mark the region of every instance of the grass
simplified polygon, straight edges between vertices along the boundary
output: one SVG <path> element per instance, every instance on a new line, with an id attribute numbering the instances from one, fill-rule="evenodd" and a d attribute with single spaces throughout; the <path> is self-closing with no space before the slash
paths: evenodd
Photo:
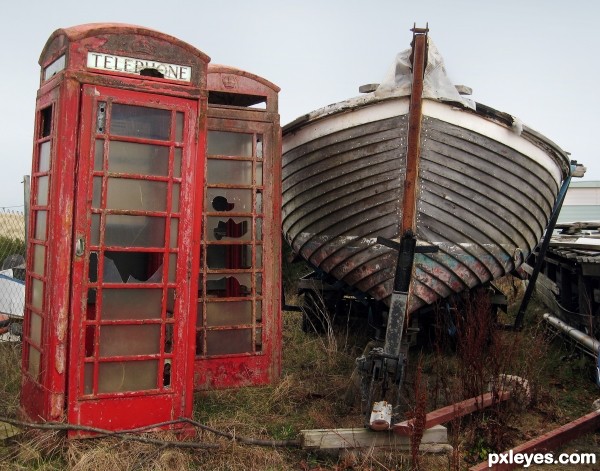
<path id="1" fill-rule="evenodd" d="M 488 331 L 485 323 L 466 322 L 463 326 L 458 348 L 440 340 L 425 348 L 412 349 L 404 390 L 406 413 L 416 415 L 464 398 L 487 387 L 488 379 L 502 373 L 514 374 L 527 378 L 531 387 L 531 403 L 527 405 L 518 401 L 498 405 L 449 424 L 449 440 L 455 451 L 451 456 L 421 456 L 416 463 L 410 452 L 370 450 L 333 456 L 294 448 L 258 447 L 229 441 L 206 432 L 200 433 L 195 440 L 221 443 L 221 449 L 189 451 L 141 443 L 125 442 L 114 438 L 68 441 L 59 433 L 27 432 L 0 444 L 0 470 L 46 470 L 71 469 L 80 471 L 113 470 L 185 470 L 189 469 L 232 470 L 383 470 L 440 469 L 461 470 L 483 459 L 492 451 L 502 451 L 587 413 L 598 392 L 589 376 L 590 362 L 578 356 L 570 343 L 548 333 L 539 322 L 540 307 L 532 306 L 523 332 Z M 274 440 L 295 439 L 301 429 L 361 427 L 363 420 L 358 405 L 349 406 L 344 400 L 356 359 L 362 352 L 367 338 L 341 326 L 323 336 L 302 332 L 300 313 L 284 313 L 283 373 L 279 383 L 266 387 L 196 393 L 194 419 L 214 428 L 240 436 Z M 20 347 L 13 344 L 0 344 L 0 415 L 15 416 L 18 407 Z M 596 434 L 575 443 L 580 451 L 599 450 Z M 480 315 L 485 306 L 475 304 L 465 307 L 470 319 Z M 152 434 L 171 440 L 170 433 Z M 513 301 L 517 302 L 520 293 L 515 292 Z"/>

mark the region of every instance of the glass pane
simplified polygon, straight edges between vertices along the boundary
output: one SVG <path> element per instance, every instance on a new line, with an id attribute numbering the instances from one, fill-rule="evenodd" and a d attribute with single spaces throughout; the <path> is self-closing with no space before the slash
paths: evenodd
<path id="1" fill-rule="evenodd" d="M 178 183 L 173 183 L 172 186 L 172 197 L 171 208 L 171 212 L 176 213 L 180 212 L 179 211 L 179 204 L 180 188 L 180 184 Z"/>
<path id="2" fill-rule="evenodd" d="M 41 240 L 46 240 L 47 215 L 47 211 L 36 211 L 36 218 L 35 233 L 34 238 Z"/>
<path id="3" fill-rule="evenodd" d="M 103 139 L 99 139 L 95 141 L 94 171 L 102 171 L 103 169 L 103 163 L 104 145 L 104 141 Z"/>
<path id="4" fill-rule="evenodd" d="M 101 326 L 99 344 L 100 348 L 99 353 L 101 357 L 155 354 L 159 353 L 160 349 L 160 324 L 146 324 L 144 325 L 107 325 Z"/>
<path id="5" fill-rule="evenodd" d="M 88 395 L 93 393 L 93 371 L 94 367 L 93 363 L 84 363 L 84 395 Z"/>
<path id="6" fill-rule="evenodd" d="M 108 169 L 110 172 L 148 175 L 159 176 L 168 176 L 169 148 L 164 146 L 146 144 L 111 141 L 108 163 Z"/>
<path id="7" fill-rule="evenodd" d="M 206 296 L 223 298 L 230 297 L 248 297 L 251 293 L 251 281 L 250 274 L 243 273 L 229 275 L 221 274 L 213 274 L 207 275 L 206 288 Z"/>
<path id="8" fill-rule="evenodd" d="M 44 266 L 45 268 L 45 246 L 36 244 L 34 245 L 33 262 L 33 272 L 43 277 L 45 273 Z"/>
<path id="9" fill-rule="evenodd" d="M 251 228 L 252 218 L 235 217 L 233 218 L 222 217 L 207 217 L 207 239 L 211 241 L 251 241 Z"/>
<path id="10" fill-rule="evenodd" d="M 28 372 L 33 378 L 36 382 L 39 382 L 39 377 L 41 357 L 41 353 L 30 344 L 29 351 Z"/>
<path id="11" fill-rule="evenodd" d="M 117 209 L 147 211 L 166 211 L 167 191 L 169 185 L 165 182 L 161 182 L 121 178 L 108 178 L 108 184 L 106 209 Z"/>
<path id="12" fill-rule="evenodd" d="M 217 131 L 208 131 L 207 148 L 207 153 L 210 155 L 222 155 L 248 157 L 252 157 L 252 134 L 245 134 L 233 132 Z"/>
<path id="13" fill-rule="evenodd" d="M 48 172 L 50 168 L 50 158 L 51 142 L 47 141 L 40 144 L 39 153 L 39 159 L 38 172 Z"/>
<path id="14" fill-rule="evenodd" d="M 43 282 L 35 278 L 31 278 L 32 282 L 32 300 L 31 298 L 32 307 L 40 311 L 42 310 L 43 301 L 44 293 L 44 286 Z"/>
<path id="15" fill-rule="evenodd" d="M 139 106 L 119 104 L 113 104 L 110 128 L 110 133 L 115 135 L 164 140 L 169 140 L 170 134 L 171 112 L 167 110 Z"/>
<path id="16" fill-rule="evenodd" d="M 146 360 L 142 361 L 118 362 L 103 362 L 99 364 L 98 377 L 98 393 L 108 393 L 145 390 L 157 388 L 158 367 L 158 360 Z"/>
<path id="17" fill-rule="evenodd" d="M 174 151 L 173 175 L 176 179 L 181 177 L 182 152 L 182 148 L 175 148 Z"/>
<path id="18" fill-rule="evenodd" d="M 262 185 L 263 183 L 263 164 L 261 163 L 257 163 L 256 166 L 256 185 Z"/>
<path id="19" fill-rule="evenodd" d="M 92 214 L 91 217 L 90 242 L 92 246 L 96 246 L 100 245 L 100 214 Z"/>
<path id="20" fill-rule="evenodd" d="M 263 222 L 262 218 L 257 218 L 256 221 L 256 240 L 262 240 L 262 232 Z"/>
<path id="21" fill-rule="evenodd" d="M 165 218 L 161 217 L 136 216 L 126 215 L 110 215 L 106 215 L 105 246 L 134 247 L 164 247 L 165 241 Z"/>
<path id="22" fill-rule="evenodd" d="M 259 189 L 256 193 L 255 210 L 255 211 L 257 214 L 261 214 L 263 212 L 262 197 L 262 193 Z"/>
<path id="23" fill-rule="evenodd" d="M 252 329 L 239 329 L 234 330 L 206 331 L 207 350 L 207 354 L 210 355 L 235 354 L 251 352 L 253 351 L 252 344 Z"/>
<path id="24" fill-rule="evenodd" d="M 96 176 L 98 177 L 93 177 L 92 201 L 92 207 L 97 209 L 101 208 L 102 186 L 102 177 Z"/>
<path id="25" fill-rule="evenodd" d="M 262 294 L 262 273 L 256 273 L 255 288 L 257 294 L 260 295 Z"/>
<path id="26" fill-rule="evenodd" d="M 210 302 L 206 304 L 206 325 L 210 327 L 219 326 L 229 326 L 251 324 L 252 322 L 252 301 L 234 301 L 232 302 Z"/>
<path id="27" fill-rule="evenodd" d="M 163 253 L 134 252 L 122 252 L 106 251 L 104 255 L 103 281 L 106 283 L 158 283 L 162 282 L 163 272 Z"/>
<path id="28" fill-rule="evenodd" d="M 179 219 L 177 218 L 172 218 L 170 222 L 170 248 L 177 248 L 178 242 L 178 237 Z"/>
<path id="29" fill-rule="evenodd" d="M 252 190 L 248 189 L 211 188 L 207 188 L 206 192 L 205 205 L 206 211 L 226 212 L 231 211 L 239 213 L 251 213 L 252 203 Z"/>
<path id="30" fill-rule="evenodd" d="M 30 335 L 31 342 L 41 347 L 42 318 L 40 316 L 32 312 L 30 319 L 30 332 L 29 337 Z"/>
<path id="31" fill-rule="evenodd" d="M 197 312 L 196 327 L 202 327 L 204 323 L 203 314 L 203 304 L 200 300 L 197 304 Z"/>
<path id="32" fill-rule="evenodd" d="M 206 249 L 207 261 L 207 267 L 210 269 L 246 269 L 252 267 L 252 245 L 208 245 Z"/>
<path id="33" fill-rule="evenodd" d="M 167 317 L 169 318 L 173 317 L 173 315 L 175 307 L 175 296 L 176 290 L 172 288 L 171 288 L 167 290 L 167 304 L 166 302 Z"/>
<path id="34" fill-rule="evenodd" d="M 252 161 L 243 161 L 216 159 L 209 159 L 207 165 L 207 171 L 206 180 L 208 184 L 227 184 L 252 185 Z"/>
<path id="35" fill-rule="evenodd" d="M 48 194 L 49 176 L 43 176 L 37 178 L 38 187 L 37 192 L 36 204 L 40 206 L 46 206 L 48 202 Z"/>
<path id="36" fill-rule="evenodd" d="M 102 320 L 148 319 L 160 319 L 162 308 L 162 289 L 145 289 L 141 288 L 127 289 L 111 289 L 105 288 L 102 292 Z"/>
<path id="37" fill-rule="evenodd" d="M 261 301 L 257 301 L 255 304 L 256 308 L 255 319 L 256 319 L 256 323 L 261 323 L 262 321 L 262 303 Z"/>
<path id="38" fill-rule="evenodd" d="M 262 268 L 262 246 L 257 245 L 256 248 L 256 268 Z"/>
<path id="39" fill-rule="evenodd" d="M 176 130 L 175 134 L 176 134 L 175 140 L 178 142 L 182 142 L 183 140 L 184 117 L 184 114 L 181 112 L 177 112 L 176 115 Z"/>
<path id="40" fill-rule="evenodd" d="M 255 343 L 256 351 L 258 352 L 262 351 L 262 328 L 257 328 L 256 331 Z"/>
<path id="41" fill-rule="evenodd" d="M 257 135 L 256 154 L 257 159 L 262 159 L 263 157 L 263 136 L 261 135 Z"/>
<path id="42" fill-rule="evenodd" d="M 164 353 L 172 353 L 173 341 L 173 323 L 169 323 L 165 325 L 164 350 Z"/>

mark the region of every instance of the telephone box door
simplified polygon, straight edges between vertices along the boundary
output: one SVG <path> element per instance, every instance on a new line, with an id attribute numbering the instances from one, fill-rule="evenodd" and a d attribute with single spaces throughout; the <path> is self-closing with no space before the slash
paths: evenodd
<path id="1" fill-rule="evenodd" d="M 208 122 L 201 265 L 200 271 L 196 345 L 196 369 L 195 386 L 199 389 L 225 388 L 269 383 L 279 374 L 279 284 L 272 281 L 279 276 L 279 246 L 280 234 L 277 183 L 279 176 L 273 150 L 278 144 L 278 130 L 272 123 L 213 118 L 209 117 Z"/>
<path id="2" fill-rule="evenodd" d="M 189 319 L 191 246 L 194 164 L 196 155 L 197 101 L 166 96 L 155 97 L 142 93 L 84 85 L 83 90 L 76 196 L 72 294 L 72 317 L 70 325 L 68 405 L 69 423 L 109 428 L 115 430 L 142 426 L 175 419 L 191 411 L 192 399 L 193 333 L 187 326 L 196 319 Z"/>

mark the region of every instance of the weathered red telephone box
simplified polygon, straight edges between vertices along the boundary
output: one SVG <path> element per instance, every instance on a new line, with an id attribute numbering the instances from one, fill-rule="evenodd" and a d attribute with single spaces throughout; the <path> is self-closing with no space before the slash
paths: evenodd
<path id="1" fill-rule="evenodd" d="M 208 127 L 201 241 L 202 255 L 199 270 L 195 374 L 195 384 L 198 389 L 224 388 L 268 383 L 279 376 L 281 368 L 281 164 L 281 131 L 278 112 L 278 87 L 262 78 L 234 68 L 211 64 L 208 68 Z"/>
<path id="2" fill-rule="evenodd" d="M 207 97 L 207 56 L 189 45 L 165 34 L 135 26 L 98 24 L 57 30 L 49 39 L 41 55 L 41 85 L 37 97 L 28 252 L 26 313 L 24 323 L 22 409 L 31 420 L 66 420 L 70 423 L 118 430 L 158 423 L 191 414 L 196 320 L 199 242 L 193 240 L 203 203 Z M 253 280 L 261 272 L 252 271 Z"/>

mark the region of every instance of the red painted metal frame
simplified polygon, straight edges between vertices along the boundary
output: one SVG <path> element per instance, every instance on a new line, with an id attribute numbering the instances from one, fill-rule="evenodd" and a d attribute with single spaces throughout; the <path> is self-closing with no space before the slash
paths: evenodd
<path id="1" fill-rule="evenodd" d="M 86 154 L 79 154 L 88 144 L 80 142 L 80 138 L 91 138 L 90 117 L 80 117 L 83 87 L 94 95 L 99 88 L 109 95 L 144 97 L 142 102 L 160 104 L 184 103 L 189 111 L 187 129 L 188 165 L 182 175 L 181 206 L 195 209 L 189 214 L 201 212 L 202 190 L 197 183 L 203 180 L 207 96 L 206 89 L 207 56 L 191 46 L 167 35 L 135 26 L 108 24 L 94 24 L 58 30 L 51 35 L 40 57 L 41 83 L 37 101 L 32 180 L 32 209 L 29 224 L 29 250 L 36 246 L 45 246 L 44 275 L 34 274 L 34 256 L 28 257 L 26 307 L 24 325 L 23 372 L 21 403 L 23 414 L 30 420 L 64 421 L 67 415 L 66 403 L 70 405 L 69 421 L 113 429 L 137 427 L 177 416 L 191 414 L 194 346 L 192 329 L 187 328 L 195 319 L 195 298 L 196 278 L 191 275 L 191 266 L 198 263 L 199 247 L 191 216 L 181 226 L 179 252 L 187 255 L 180 259 L 177 270 L 177 283 L 187 295 L 178 300 L 183 316 L 180 328 L 174 334 L 179 344 L 175 354 L 181 361 L 181 369 L 177 372 L 171 402 L 160 412 L 154 409 L 157 404 L 152 394 L 123 396 L 116 400 L 97 400 L 94 407 L 82 415 L 77 411 L 80 359 L 78 352 L 81 341 L 79 327 L 83 309 L 81 289 L 87 264 L 72 258 L 76 236 L 88 230 L 86 217 L 81 217 L 91 204 L 85 185 L 76 186 L 76 175 L 83 183 L 89 161 Z M 190 66 L 193 70 L 191 81 L 186 83 L 155 77 L 144 77 L 86 69 L 87 51 L 102 52 L 131 57 L 137 57 Z M 38 205 L 35 196 L 40 175 L 37 171 L 43 110 L 52 105 L 52 126 L 49 137 L 53 144 L 50 159 L 50 182 L 47 207 Z M 33 343 L 41 350 L 40 372 L 37 378 L 28 373 L 28 346 Z M 46 241 L 35 239 L 35 216 L 38 209 L 48 209 Z M 32 306 L 32 283 L 34 279 L 45 281 L 42 310 Z M 37 311 L 42 317 L 40 339 L 31 339 L 32 311 Z M 64 68 L 51 77 L 44 77 L 44 69 L 62 56 L 66 57 Z M 76 228 L 74 222 L 75 211 L 80 216 Z"/>
<path id="2" fill-rule="evenodd" d="M 206 306 L 209 299 L 201 294 L 198 300 L 202 317 L 198 320 L 197 353 L 195 364 L 195 389 L 227 388 L 270 383 L 280 376 L 281 366 L 281 227 L 281 132 L 277 110 L 277 95 L 279 88 L 261 77 L 230 67 L 210 65 L 208 77 L 209 102 L 208 113 L 208 132 L 215 131 L 236 132 L 263 136 L 262 185 L 254 183 L 249 186 L 220 184 L 215 187 L 228 188 L 244 188 L 262 191 L 262 214 L 257 213 L 254 198 L 251 213 L 215 213 L 213 208 L 204 208 L 205 218 L 215 214 L 224 217 L 250 217 L 254 221 L 262 217 L 262 242 L 255 240 L 255 247 L 262 247 L 262 268 L 252 267 L 246 270 L 208 270 L 205 254 L 200 268 L 201 282 L 210 273 L 262 273 L 262 294 L 257 293 L 256 285 L 248 297 L 220 298 L 219 302 L 247 300 L 262 302 L 262 324 L 236 326 L 251 329 L 255 336 L 262 334 L 261 349 L 256 348 L 257 339 L 253 338 L 254 351 L 250 352 L 224 355 L 206 355 L 202 347 L 205 342 L 203 333 L 211 328 L 206 325 Z M 253 176 L 256 171 L 256 158 L 220 156 L 220 160 L 253 162 Z M 218 105 L 211 98 L 211 91 L 232 99 Z M 264 109 L 247 107 L 248 100 L 264 102 Z M 206 254 L 206 247 L 220 243 L 210 242 L 204 233 L 202 244 Z M 255 156 L 256 142 L 255 136 L 253 148 Z"/>

